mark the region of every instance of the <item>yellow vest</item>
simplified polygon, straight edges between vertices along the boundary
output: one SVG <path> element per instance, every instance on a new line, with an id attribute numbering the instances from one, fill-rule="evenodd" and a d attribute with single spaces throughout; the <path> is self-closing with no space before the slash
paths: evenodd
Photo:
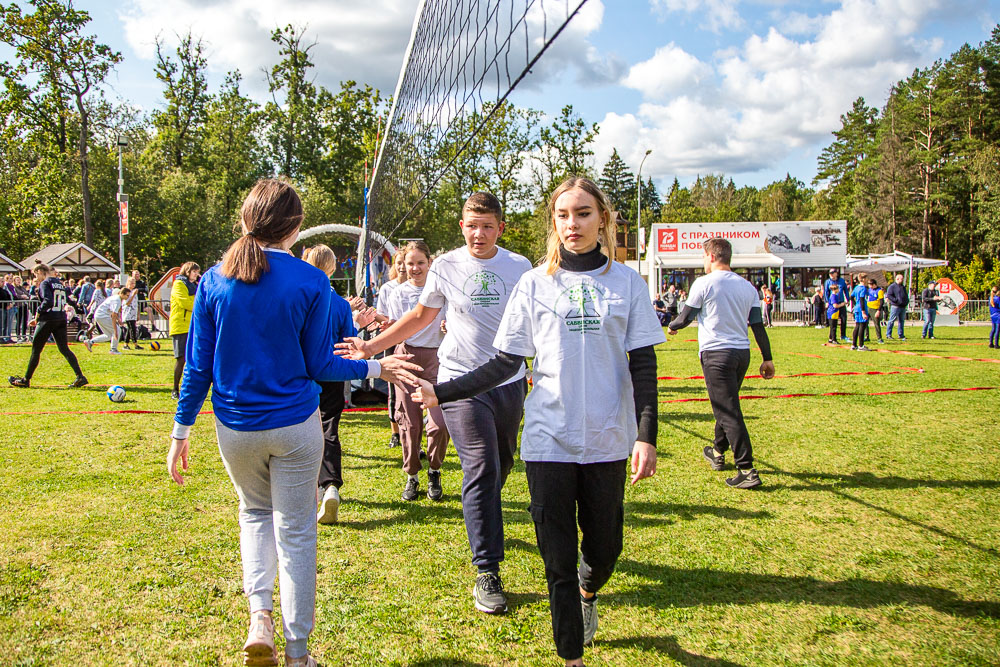
<path id="1" fill-rule="evenodd" d="M 172 285 L 170 299 L 169 332 L 170 336 L 184 334 L 189 331 L 195 296 L 188 292 L 187 284 L 178 276 Z"/>

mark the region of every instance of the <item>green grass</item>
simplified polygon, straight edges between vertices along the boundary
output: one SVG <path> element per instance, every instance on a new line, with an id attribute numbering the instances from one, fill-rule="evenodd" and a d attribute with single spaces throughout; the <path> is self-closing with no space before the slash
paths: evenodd
<path id="1" fill-rule="evenodd" d="M 723 665 L 1000 664 L 1000 473 L 996 453 L 1000 431 L 1000 391 L 748 400 L 743 403 L 765 487 L 756 492 L 730 491 L 700 457 L 714 425 L 707 402 L 676 402 L 661 405 L 658 476 L 626 491 L 625 553 L 602 596 L 599 641 L 585 653 L 588 665 Z M 168 387 L 137 386 L 170 382 L 172 359 L 168 349 L 116 357 L 75 347 L 93 385 L 84 390 L 2 388 L 0 500 L 5 508 L 0 540 L 0 656 L 13 665 L 237 665 L 245 626 L 245 602 L 241 590 L 235 495 L 219 459 L 211 418 L 203 415 L 193 432 L 191 473 L 186 488 L 171 485 L 164 466 L 171 415 L 13 415 L 18 412 L 130 409 L 173 411 Z M 506 557 L 503 572 L 513 609 L 505 618 L 488 617 L 473 610 L 470 593 L 473 580 L 459 498 L 461 472 L 452 449 L 444 466 L 445 501 L 402 503 L 399 450 L 389 450 L 385 413 L 352 413 L 342 423 L 346 483 L 340 525 L 320 528 L 317 625 L 311 646 L 327 665 L 556 665 L 542 566 L 535 546 L 523 469 L 519 463 L 505 489 Z M 1000 386 L 1000 364 L 851 351 L 824 347 L 825 331 L 779 327 L 771 331 L 778 373 L 924 369 L 924 373 L 748 380 L 744 394 L 763 395 Z M 905 350 L 1000 359 L 986 344 L 985 328 L 941 328 L 939 341 L 910 341 Z M 700 375 L 693 328 L 659 348 L 660 375 Z M 72 375 L 53 347 L 47 348 L 34 384 L 68 384 Z M 705 397 L 701 380 L 660 382 L 662 400 Z M 0 349 L 0 364 L 10 374 L 21 374 L 29 352 L 24 346 Z M 109 383 L 129 388 L 127 403 L 115 407 L 103 394 Z"/>

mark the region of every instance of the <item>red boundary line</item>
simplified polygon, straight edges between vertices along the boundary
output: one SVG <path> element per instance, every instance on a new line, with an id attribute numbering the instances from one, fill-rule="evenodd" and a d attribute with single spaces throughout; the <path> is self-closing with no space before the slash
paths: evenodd
<path id="1" fill-rule="evenodd" d="M 750 400 L 780 398 L 823 397 L 862 396 L 880 396 L 902 394 L 934 393 L 939 392 L 970 391 L 995 390 L 1000 387 L 971 387 L 967 388 L 936 388 L 917 390 L 901 390 L 869 393 L 861 392 L 840 392 L 787 394 L 770 396 L 760 395 L 746 395 L 740 396 L 740 400 Z M 710 398 L 704 397 L 702 398 L 690 398 L 666 400 L 660 402 L 664 403 L 709 402 Z"/>
<path id="2" fill-rule="evenodd" d="M 828 373 L 810 372 L 786 375 L 776 375 L 775 379 L 781 379 L 807 377 L 849 376 L 878 375 L 876 376 L 886 375 L 924 373 L 923 369 L 915 369 L 910 368 L 900 371 L 859 371 Z M 656 379 L 660 381 L 675 380 L 703 380 L 704 376 L 697 376 L 680 377 L 666 376 L 659 377 Z M 747 375 L 744 379 L 761 379 L 762 375 Z"/>
<path id="3" fill-rule="evenodd" d="M 13 412 L 0 412 L 0 416 L 50 415 L 98 415 L 121 414 L 134 414 L 138 415 L 153 414 L 175 414 L 175 411 L 155 410 L 126 409 L 124 410 L 70 411 L 35 411 Z M 362 408 L 348 408 L 342 411 L 346 413 L 357 412 L 372 412 L 387 411 L 387 407 L 366 407 Z M 200 411 L 198 415 L 213 415 L 214 411 Z"/>

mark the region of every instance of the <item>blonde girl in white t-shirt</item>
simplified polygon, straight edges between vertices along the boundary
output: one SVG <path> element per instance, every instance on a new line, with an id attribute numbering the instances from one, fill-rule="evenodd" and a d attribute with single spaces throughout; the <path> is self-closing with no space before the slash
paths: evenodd
<path id="1" fill-rule="evenodd" d="M 657 412 L 655 345 L 666 340 L 648 296 L 648 288 L 636 272 L 610 259 L 614 252 L 615 215 L 602 191 L 591 180 L 572 177 L 560 185 L 550 198 L 551 225 L 546 258 L 540 266 L 524 274 L 510 296 L 493 346 L 500 351 L 490 362 L 458 378 L 435 386 L 424 380 L 412 397 L 428 407 L 472 396 L 493 388 L 515 374 L 526 357 L 531 357 L 534 386 L 525 403 L 525 418 L 520 455 L 525 462 L 537 542 L 545 565 L 555 646 L 568 667 L 582 665 L 583 646 L 591 641 L 597 628 L 597 593 L 611 575 L 622 549 L 626 461 L 631 458 L 632 484 L 655 473 Z"/>

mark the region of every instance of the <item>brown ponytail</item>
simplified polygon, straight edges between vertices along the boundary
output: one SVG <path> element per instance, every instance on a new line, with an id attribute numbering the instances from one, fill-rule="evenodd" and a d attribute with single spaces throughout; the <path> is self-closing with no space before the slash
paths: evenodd
<path id="1" fill-rule="evenodd" d="M 236 228 L 243 231 L 243 236 L 232 244 L 224 255 L 220 271 L 223 276 L 256 285 L 263 273 L 269 270 L 268 260 L 262 246 L 277 244 L 285 240 L 298 229 L 304 218 L 302 204 L 296 192 L 290 185 L 276 179 L 261 179 L 253 187 L 243 203 L 240 213 L 240 220 Z"/>

